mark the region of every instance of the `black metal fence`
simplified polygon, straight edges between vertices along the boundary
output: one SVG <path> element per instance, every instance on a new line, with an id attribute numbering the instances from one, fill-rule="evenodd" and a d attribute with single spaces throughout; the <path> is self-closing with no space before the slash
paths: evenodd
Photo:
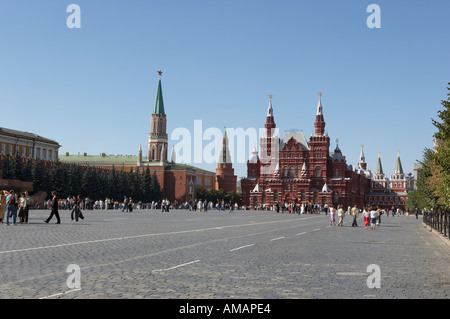
<path id="1" fill-rule="evenodd" d="M 435 230 L 447 237 L 450 238 L 450 212 L 446 211 L 435 211 L 437 212 L 431 211 L 433 212 L 424 212 L 423 215 L 423 222 L 430 227 Z"/>

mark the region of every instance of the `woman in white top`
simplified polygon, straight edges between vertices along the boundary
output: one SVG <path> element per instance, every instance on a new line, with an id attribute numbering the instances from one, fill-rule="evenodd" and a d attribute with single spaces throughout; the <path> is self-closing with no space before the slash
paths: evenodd
<path id="1" fill-rule="evenodd" d="M 375 229 L 378 215 L 378 211 L 376 207 L 373 206 L 371 209 L 370 213 L 371 225 L 371 229 Z"/>
<path id="2" fill-rule="evenodd" d="M 330 205 L 330 226 L 332 225 L 336 226 L 335 219 L 336 210 L 333 205 Z"/>
<path id="3" fill-rule="evenodd" d="M 369 225 L 370 221 L 370 214 L 369 210 L 370 211 L 368 207 L 365 207 L 363 212 L 362 214 L 363 220 L 364 218 L 364 224 L 366 230 L 368 225 Z"/>

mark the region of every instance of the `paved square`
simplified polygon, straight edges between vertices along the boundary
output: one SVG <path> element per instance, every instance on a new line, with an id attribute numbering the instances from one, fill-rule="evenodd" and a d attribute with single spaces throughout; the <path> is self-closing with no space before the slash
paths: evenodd
<path id="1" fill-rule="evenodd" d="M 362 219 L 358 219 L 359 227 L 351 227 L 351 219 L 347 216 L 343 227 L 329 226 L 329 216 L 286 214 L 262 211 L 206 212 L 139 210 L 127 214 L 119 210 L 101 211 L 84 211 L 85 220 L 77 222 L 70 221 L 70 211 L 60 211 L 62 224 L 55 225 L 55 219 L 46 224 L 42 221 L 50 214 L 47 210 L 31 210 L 29 223 L 15 226 L 0 225 L 0 298 L 74 298 L 78 299 L 181 298 L 226 298 L 265 299 L 318 298 L 448 298 L 450 291 L 450 248 L 443 241 L 423 227 L 422 218 L 408 217 L 383 217 L 381 225 L 374 230 L 364 228 Z M 369 264 L 379 266 L 380 288 L 368 288 L 368 278 L 376 273 L 368 268 Z M 79 266 L 80 288 L 71 287 L 75 272 L 67 272 L 69 264 Z"/>

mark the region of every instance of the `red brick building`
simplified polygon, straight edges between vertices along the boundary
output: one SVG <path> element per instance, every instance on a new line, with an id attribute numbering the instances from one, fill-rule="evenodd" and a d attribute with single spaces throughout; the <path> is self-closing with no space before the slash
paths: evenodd
<path id="1" fill-rule="evenodd" d="M 232 163 L 228 146 L 228 139 L 226 131 L 226 127 L 225 130 L 222 145 L 222 149 L 219 157 L 218 166 L 216 170 L 216 178 L 215 189 L 218 190 L 222 189 L 226 192 L 236 192 L 237 181 L 237 177 L 234 173 L 234 170 L 232 166 Z"/>
<path id="2" fill-rule="evenodd" d="M 409 190 L 413 189 L 413 182 L 414 180 L 411 174 L 405 174 L 403 170 L 400 158 L 400 154 L 398 152 L 396 165 L 394 173 L 392 175 L 390 180 L 386 177 L 383 171 L 380 154 L 378 154 L 378 159 L 376 171 L 371 182 L 371 190 L 366 195 L 366 202 L 370 205 L 375 205 L 385 210 L 398 208 L 405 211 L 405 205 Z"/>
<path id="3" fill-rule="evenodd" d="M 251 157 L 247 163 L 247 177 L 241 180 L 243 206 L 257 207 L 261 205 L 271 206 L 277 203 L 307 203 L 324 205 L 339 204 L 346 206 L 355 204 L 361 207 L 365 204 L 365 194 L 370 191 L 371 183 L 371 172 L 367 171 L 362 148 L 360 160 L 356 168 L 348 164 L 337 143 L 334 150 L 330 152 L 330 138 L 326 132 L 321 97 L 320 93 L 314 125 L 315 131 L 308 141 L 302 132 L 287 132 L 281 139 L 276 133 L 276 127 L 272 105 L 272 96 L 269 95 L 269 104 L 265 126 L 265 136 L 260 138 L 260 157 L 255 147 Z"/>

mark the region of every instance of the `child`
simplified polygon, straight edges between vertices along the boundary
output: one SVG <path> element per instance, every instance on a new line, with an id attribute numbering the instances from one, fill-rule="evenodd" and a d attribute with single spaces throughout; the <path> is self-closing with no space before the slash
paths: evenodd
<path id="1" fill-rule="evenodd" d="M 336 226 L 335 219 L 336 210 L 335 209 L 333 205 L 330 205 L 330 226 L 332 225 Z"/>

